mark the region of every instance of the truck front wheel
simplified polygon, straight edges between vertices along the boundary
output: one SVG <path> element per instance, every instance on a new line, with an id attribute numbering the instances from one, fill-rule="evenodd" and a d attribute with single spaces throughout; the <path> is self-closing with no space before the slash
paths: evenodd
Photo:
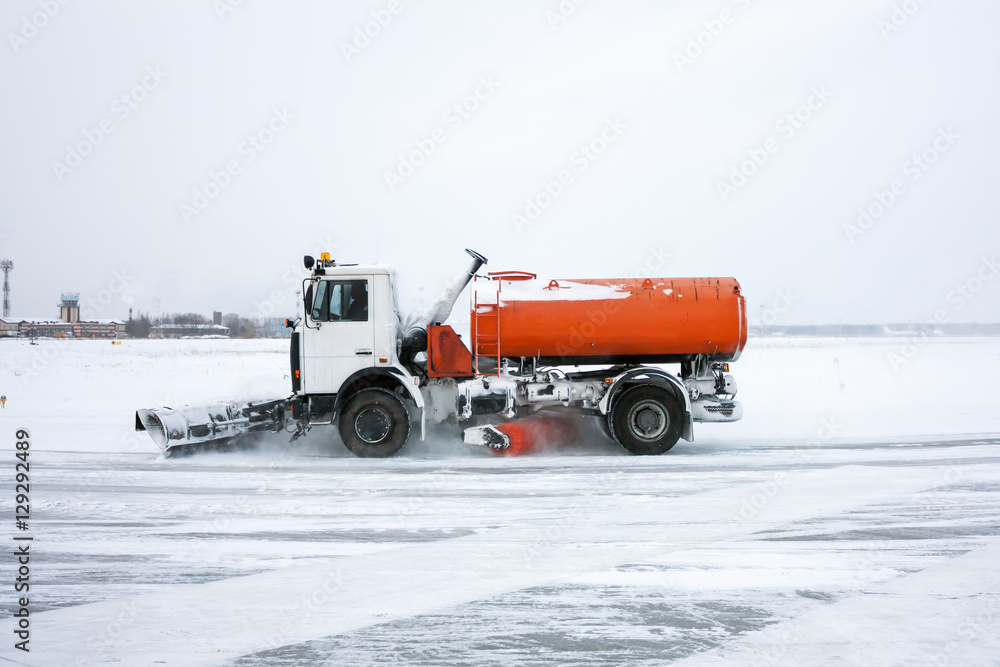
<path id="1" fill-rule="evenodd" d="M 627 389 L 614 403 L 609 418 L 610 429 L 614 437 L 626 450 L 636 455 L 656 455 L 664 453 L 672 448 L 679 439 L 683 427 L 681 410 L 674 396 L 663 388 L 652 386 L 638 386 Z"/>
<path id="2" fill-rule="evenodd" d="M 366 458 L 380 458 L 389 457 L 397 453 L 405 444 L 409 435 L 410 425 L 409 415 L 404 404 L 397 395 L 385 389 L 371 388 L 360 391 L 349 399 L 341 413 L 339 421 L 339 432 L 346 447 L 356 456 Z"/>

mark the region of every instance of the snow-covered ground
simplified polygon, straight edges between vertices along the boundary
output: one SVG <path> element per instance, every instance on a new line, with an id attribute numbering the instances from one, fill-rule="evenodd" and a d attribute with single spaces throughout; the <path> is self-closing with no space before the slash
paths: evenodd
<path id="1" fill-rule="evenodd" d="M 260 451 L 163 460 L 147 436 L 132 432 L 134 408 L 288 394 L 287 341 L 154 341 L 42 343 L 0 340 L 0 393 L 8 397 L 0 416 L 0 441 L 9 463 L 2 500 L 13 538 L 14 431 L 31 430 L 31 654 L 13 649 L 14 569 L 9 558 L 0 603 L 6 620 L 0 657 L 24 664 L 298 665 L 303 664 L 533 665 L 650 664 L 997 664 L 1000 656 L 1000 402 L 990 383 L 1000 370 L 1000 339 L 885 340 L 755 339 L 733 369 L 747 414 L 740 424 L 696 426 L 697 439 L 656 458 L 629 457 L 594 431 L 573 449 L 514 459 L 468 447 L 442 431 L 391 460 L 358 460 L 318 430 L 293 451 L 271 442 Z"/>

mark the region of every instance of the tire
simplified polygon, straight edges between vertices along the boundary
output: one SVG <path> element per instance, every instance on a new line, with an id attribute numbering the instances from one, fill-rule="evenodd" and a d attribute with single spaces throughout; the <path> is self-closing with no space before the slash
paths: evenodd
<path id="1" fill-rule="evenodd" d="M 339 419 L 339 432 L 345 445 L 354 455 L 364 458 L 386 458 L 394 455 L 406 444 L 410 430 L 410 419 L 406 407 L 397 395 L 385 389 L 371 388 L 359 391 L 347 401 Z"/>
<path id="2" fill-rule="evenodd" d="M 666 389 L 648 385 L 628 388 L 613 404 L 608 423 L 613 436 L 626 450 L 635 455 L 660 455 L 671 449 L 678 442 L 683 426 L 683 413 L 674 395 Z"/>

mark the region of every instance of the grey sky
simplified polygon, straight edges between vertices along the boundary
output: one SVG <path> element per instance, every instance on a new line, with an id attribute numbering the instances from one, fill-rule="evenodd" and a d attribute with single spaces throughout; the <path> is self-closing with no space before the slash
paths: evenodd
<path id="1" fill-rule="evenodd" d="M 735 275 L 745 287 L 752 319 L 786 292 L 794 298 L 779 323 L 924 321 L 943 310 L 951 321 L 996 321 L 1000 312 L 1000 284 L 986 262 L 1000 250 L 996 189 L 1000 140 L 1000 5 L 994 2 L 724 0 L 708 2 L 565 0 L 573 14 L 555 23 L 561 2 L 442 3 L 408 0 L 344 3 L 245 0 L 226 13 L 224 0 L 178 2 L 7 0 L 0 9 L 0 255 L 16 262 L 12 280 L 14 315 L 54 317 L 60 291 L 79 291 L 97 317 L 123 317 L 128 310 L 270 312 L 266 302 L 277 292 L 277 315 L 290 314 L 302 255 L 328 249 L 341 261 L 382 261 L 397 266 L 404 310 L 426 289 L 427 300 L 465 263 L 464 246 L 489 256 L 491 269 L 524 269 L 560 278 L 630 276 L 649 266 L 659 276 Z M 345 48 L 374 16 L 392 21 L 345 56 Z M 410 174 L 399 160 L 417 150 L 416 142 L 435 147 Z M 66 150 L 82 142 L 98 143 L 74 168 Z M 847 232 L 862 207 L 885 214 Z M 967 299 L 954 290 L 970 281 L 980 291 Z M 467 113 L 452 108 L 478 92 Z M 926 151 L 934 164 L 909 162 Z"/>

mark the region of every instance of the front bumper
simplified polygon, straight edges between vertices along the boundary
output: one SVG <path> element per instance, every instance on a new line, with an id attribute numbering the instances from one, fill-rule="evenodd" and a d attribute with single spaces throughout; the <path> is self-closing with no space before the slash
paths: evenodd
<path id="1" fill-rule="evenodd" d="M 736 401 L 718 399 L 710 397 L 703 397 L 691 402 L 691 414 L 693 422 L 732 422 L 739 421 L 743 415 L 743 409 L 742 404 Z"/>

